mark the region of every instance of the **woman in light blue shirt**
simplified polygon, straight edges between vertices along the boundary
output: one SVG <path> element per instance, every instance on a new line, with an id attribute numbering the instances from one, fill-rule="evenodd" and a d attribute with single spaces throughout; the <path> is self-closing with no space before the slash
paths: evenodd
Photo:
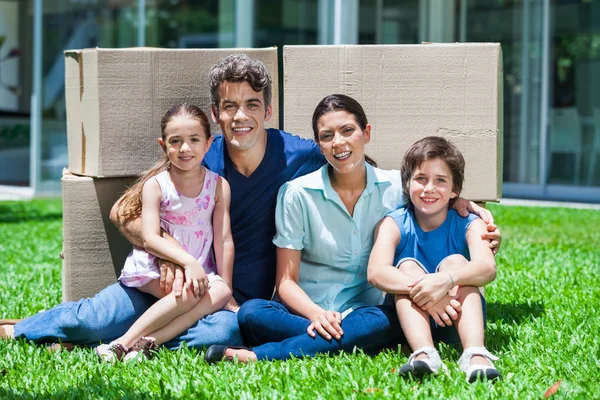
<path id="1" fill-rule="evenodd" d="M 279 191 L 276 212 L 277 233 L 272 242 L 277 246 L 277 283 L 275 301 L 256 299 L 245 302 L 239 311 L 238 320 L 245 339 L 252 349 L 218 346 L 210 346 L 205 357 L 210 362 L 237 357 L 241 361 L 283 359 L 352 350 L 356 347 L 368 351 L 377 350 L 394 341 L 398 342 L 402 335 L 393 306 L 383 304 L 383 293 L 367 282 L 367 267 L 376 225 L 388 213 L 398 208 L 404 202 L 399 171 L 386 171 L 376 168 L 374 162 L 365 155 L 365 146 L 371 139 L 371 127 L 360 104 L 348 96 L 338 94 L 328 96 L 321 101 L 314 112 L 312 124 L 315 138 L 328 163 L 319 170 L 284 184 Z"/>

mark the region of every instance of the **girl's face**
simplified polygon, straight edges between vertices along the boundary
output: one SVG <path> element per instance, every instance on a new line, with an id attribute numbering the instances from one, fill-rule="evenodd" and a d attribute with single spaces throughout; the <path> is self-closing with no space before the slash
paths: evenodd
<path id="1" fill-rule="evenodd" d="M 368 124 L 363 131 L 359 125 L 354 115 L 346 111 L 329 112 L 321 116 L 318 121 L 318 143 L 321 151 L 330 165 L 339 173 L 350 173 L 364 166 L 364 147 L 370 140 L 370 132 L 371 128 Z"/>
<path id="2" fill-rule="evenodd" d="M 207 135 L 199 121 L 186 115 L 178 115 L 170 120 L 165 127 L 164 140 L 159 137 L 159 143 L 166 153 L 172 166 L 183 171 L 189 171 L 200 167 L 201 163 L 213 140 L 212 136 L 207 139 Z"/>
<path id="3" fill-rule="evenodd" d="M 448 207 L 449 201 L 457 196 L 452 190 L 453 186 L 453 181 L 451 172 L 445 161 L 438 158 L 424 161 L 412 174 L 409 188 L 410 198 L 414 207 L 415 211 L 425 215 L 433 215 L 447 211 Z"/>

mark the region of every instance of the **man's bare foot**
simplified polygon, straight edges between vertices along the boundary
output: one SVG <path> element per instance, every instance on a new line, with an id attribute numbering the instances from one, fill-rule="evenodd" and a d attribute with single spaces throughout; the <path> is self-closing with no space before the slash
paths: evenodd
<path id="1" fill-rule="evenodd" d="M 244 362 L 244 363 L 257 361 L 257 358 L 254 352 L 248 350 L 228 348 L 224 353 L 225 357 L 229 357 L 234 358 L 237 356 L 239 362 Z"/>
<path id="2" fill-rule="evenodd" d="M 0 339 L 6 340 L 7 339 L 14 339 L 14 325 L 8 324 L 4 324 L 6 325 L 0 325 Z"/>

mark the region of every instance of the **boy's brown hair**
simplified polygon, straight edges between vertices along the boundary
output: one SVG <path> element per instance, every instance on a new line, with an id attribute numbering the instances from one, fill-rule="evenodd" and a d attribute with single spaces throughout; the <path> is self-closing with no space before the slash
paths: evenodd
<path id="1" fill-rule="evenodd" d="M 401 168 L 401 172 L 403 191 L 409 207 L 414 207 L 410 198 L 410 184 L 412 176 L 415 170 L 420 167 L 423 162 L 438 158 L 445 162 L 450 170 L 452 175 L 453 186 L 452 190 L 457 196 L 449 201 L 451 206 L 458 198 L 462 190 L 464 179 L 465 160 L 460 151 L 455 145 L 443 137 L 435 136 L 429 136 L 414 143 L 405 154 L 403 160 Z"/>

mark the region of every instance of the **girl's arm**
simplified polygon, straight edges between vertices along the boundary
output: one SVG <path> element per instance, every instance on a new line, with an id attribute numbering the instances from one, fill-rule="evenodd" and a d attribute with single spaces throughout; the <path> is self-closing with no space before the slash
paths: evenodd
<path id="1" fill-rule="evenodd" d="M 467 230 L 466 237 L 470 255 L 471 261 L 462 266 L 453 266 L 446 269 L 451 275 L 455 285 L 481 287 L 493 281 L 496 277 L 496 265 L 493 253 L 486 240 L 482 240 L 481 235 L 487 231 L 485 222 L 480 219 L 476 219 L 472 221 Z"/>
<path id="2" fill-rule="evenodd" d="M 297 250 L 281 248 L 277 248 L 277 260 L 276 289 L 279 297 L 286 306 L 294 313 L 308 319 L 312 322 L 307 331 L 310 336 L 315 337 L 314 328 L 322 336 L 329 340 L 332 336 L 339 339 L 343 333 L 340 325 L 342 317 L 340 313 L 325 310 L 312 301 L 312 300 L 298 284 L 301 255 L 301 250 Z"/>
<path id="3" fill-rule="evenodd" d="M 180 265 L 184 268 L 186 276 L 186 285 L 191 284 L 195 297 L 200 298 L 206 287 L 206 275 L 203 268 L 196 259 L 179 246 L 172 243 L 161 236 L 160 221 L 159 213 L 161 197 L 161 190 L 158 182 L 154 179 L 149 179 L 144 185 L 142 192 L 142 205 L 141 224 L 143 244 L 144 248 L 149 252 L 160 258 L 169 260 Z"/>
<path id="4" fill-rule="evenodd" d="M 214 237 L 213 243 L 218 275 L 225 281 L 228 286 L 232 289 L 232 277 L 234 258 L 234 245 L 231 232 L 230 215 L 230 204 L 231 196 L 230 187 L 227 181 L 223 177 L 218 178 L 215 199 L 215 206 L 212 217 Z M 228 304 L 230 310 L 235 311 L 239 308 L 232 296 Z"/>
<path id="5" fill-rule="evenodd" d="M 394 260 L 395 251 L 400 243 L 400 231 L 397 225 L 391 217 L 384 217 L 378 225 L 375 231 L 375 242 L 370 255 L 368 266 L 367 275 L 369 283 L 375 287 L 390 294 L 407 294 L 411 289 L 407 286 L 414 282 L 414 278 L 408 276 L 392 265 Z"/>

